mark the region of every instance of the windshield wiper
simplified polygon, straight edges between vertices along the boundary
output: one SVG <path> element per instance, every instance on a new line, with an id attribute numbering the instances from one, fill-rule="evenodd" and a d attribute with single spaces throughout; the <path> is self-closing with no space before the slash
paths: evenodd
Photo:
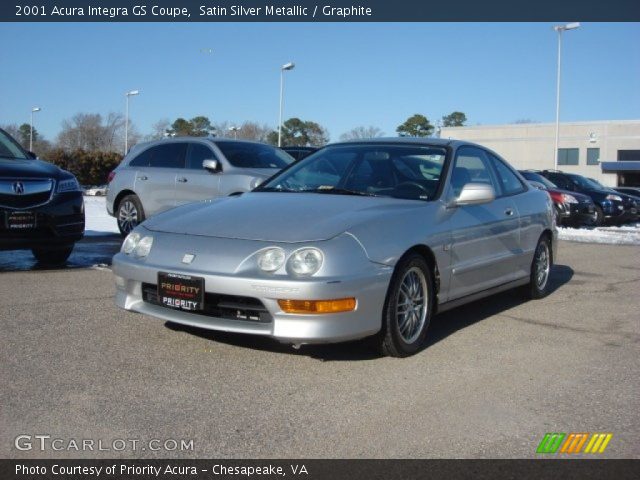
<path id="1" fill-rule="evenodd" d="M 310 189 L 302 190 L 299 192 L 310 193 L 332 194 L 341 195 L 366 196 L 376 197 L 380 195 L 372 193 L 346 189 L 342 188 L 316 188 L 314 189 Z"/>
<path id="2" fill-rule="evenodd" d="M 280 187 L 263 187 L 261 188 L 259 187 L 253 191 L 258 192 L 276 192 L 293 193 L 297 192 L 297 190 L 293 190 Z"/>

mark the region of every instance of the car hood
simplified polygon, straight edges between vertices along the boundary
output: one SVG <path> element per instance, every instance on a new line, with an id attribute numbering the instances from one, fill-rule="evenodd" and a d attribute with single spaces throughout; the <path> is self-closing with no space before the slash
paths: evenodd
<path id="1" fill-rule="evenodd" d="M 28 159 L 24 160 L 18 159 L 12 159 L 0 158 L 0 174 L 2 177 L 31 178 L 57 178 L 60 176 L 61 170 L 53 164 L 39 160 Z"/>
<path id="2" fill-rule="evenodd" d="M 289 243 L 294 243 L 327 240 L 347 231 L 354 225 L 374 220 L 385 215 L 394 215 L 412 209 L 424 207 L 425 202 L 382 197 L 365 197 L 310 193 L 251 192 L 243 195 L 185 205 L 156 216 L 144 222 L 143 226 L 151 231 L 226 238 Z"/>

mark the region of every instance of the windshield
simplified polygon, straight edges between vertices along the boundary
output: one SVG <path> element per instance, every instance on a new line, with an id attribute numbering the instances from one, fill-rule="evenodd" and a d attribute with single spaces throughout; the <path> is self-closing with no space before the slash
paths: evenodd
<path id="1" fill-rule="evenodd" d="M 232 166 L 240 168 L 271 168 L 282 169 L 294 161 L 292 157 L 283 151 L 269 145 L 264 144 L 244 142 L 225 141 L 215 143 Z"/>
<path id="2" fill-rule="evenodd" d="M 4 131 L 0 130 L 0 157 L 4 158 L 15 159 L 29 159 L 29 158 L 21 147 L 7 134 Z"/>
<path id="3" fill-rule="evenodd" d="M 300 161 L 295 165 L 275 177 L 256 190 L 261 191 L 304 192 L 377 196 L 385 196 L 416 200 L 430 200 L 434 198 L 438 190 L 447 150 L 442 147 L 383 144 L 370 144 L 340 145 L 326 148 Z"/>
<path id="4" fill-rule="evenodd" d="M 553 183 L 549 180 L 543 176 L 534 172 L 522 171 L 520 172 L 526 180 L 534 181 L 540 183 L 546 187 L 544 188 L 551 189 L 557 189 L 558 187 Z"/>
<path id="5" fill-rule="evenodd" d="M 572 174 L 569 176 L 574 183 L 582 188 L 589 190 L 609 190 L 609 187 L 604 187 L 590 179 L 580 175 Z"/>

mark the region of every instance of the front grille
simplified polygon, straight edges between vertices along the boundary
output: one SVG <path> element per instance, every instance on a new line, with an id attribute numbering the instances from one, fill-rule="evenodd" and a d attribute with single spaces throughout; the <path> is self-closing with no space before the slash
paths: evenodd
<path id="1" fill-rule="evenodd" d="M 262 302 L 256 298 L 239 296 L 217 294 L 213 293 L 205 292 L 204 305 L 204 311 L 194 312 L 195 314 L 233 320 L 237 320 L 266 323 L 272 322 L 273 318 Z M 166 308 L 170 308 L 160 303 L 157 291 L 157 284 L 142 283 L 142 290 L 143 301 L 148 303 Z"/>
<path id="2" fill-rule="evenodd" d="M 36 207 L 48 202 L 50 200 L 54 183 L 52 179 L 25 180 L 11 179 L 0 179 L 0 206 L 17 209 L 24 209 Z"/>

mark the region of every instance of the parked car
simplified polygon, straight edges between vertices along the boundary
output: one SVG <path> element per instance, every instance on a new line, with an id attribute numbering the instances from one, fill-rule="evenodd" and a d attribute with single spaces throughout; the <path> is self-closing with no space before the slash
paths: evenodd
<path id="1" fill-rule="evenodd" d="M 640 187 L 614 187 L 614 189 L 618 192 L 633 196 L 637 198 L 640 198 Z"/>
<path id="2" fill-rule="evenodd" d="M 556 208 L 557 220 L 558 225 L 580 226 L 581 225 L 594 225 L 597 220 L 597 216 L 594 202 L 589 196 L 574 192 L 559 189 L 556 185 L 543 176 L 533 171 L 524 170 L 519 172 L 524 178 L 539 185 L 548 192 Z"/>
<path id="3" fill-rule="evenodd" d="M 101 185 L 99 186 L 94 186 L 87 188 L 84 190 L 84 194 L 88 196 L 105 196 L 107 192 L 107 185 Z"/>
<path id="4" fill-rule="evenodd" d="M 301 146 L 284 146 L 286 147 L 281 147 L 281 149 L 291 155 L 295 160 L 299 160 L 308 156 L 319 149 L 315 147 Z"/>
<path id="5" fill-rule="evenodd" d="M 597 180 L 593 178 L 588 177 L 588 181 L 589 180 L 603 189 L 609 191 L 614 194 L 617 194 L 621 196 L 625 205 L 630 205 L 630 214 L 628 220 L 634 221 L 638 219 L 639 215 L 640 202 L 640 198 L 631 194 L 620 192 L 615 188 L 606 186 L 601 183 Z"/>
<path id="6" fill-rule="evenodd" d="M 248 191 L 294 161 L 289 155 L 272 146 L 255 142 L 214 138 L 176 137 L 135 145 L 121 163 L 109 176 L 109 186 L 107 196 L 107 210 L 110 215 L 115 216 L 121 233 L 125 235 L 148 217 L 186 203 L 237 194 Z"/>
<path id="7" fill-rule="evenodd" d="M 563 190 L 585 194 L 592 198 L 596 208 L 596 217 L 594 225 L 601 225 L 606 222 L 615 223 L 619 224 L 634 218 L 637 213 L 637 208 L 627 196 L 611 190 L 607 187 L 603 187 L 580 175 L 554 170 L 545 170 L 537 173 L 539 173 Z"/>
<path id="8" fill-rule="evenodd" d="M 524 179 L 498 155 L 480 146 L 456 140 L 397 138 L 340 143 L 328 146 L 311 156 L 295 163 L 251 192 L 206 203 L 186 205 L 147 220 L 128 235 L 113 262 L 117 306 L 173 322 L 209 329 L 270 336 L 291 344 L 335 342 L 373 336 L 384 355 L 403 356 L 413 354 L 425 344 L 429 322 L 435 313 L 509 288 L 524 286 L 529 297 L 540 298 L 549 291 L 549 273 L 555 253 L 556 235 L 553 206 L 548 193 L 529 187 Z"/>
<path id="9" fill-rule="evenodd" d="M 0 129 L 0 250 L 31 250 L 36 259 L 43 264 L 62 264 L 68 259 L 76 242 L 83 238 L 85 222 L 83 198 L 81 189 L 76 179 L 72 174 L 46 162 L 36 159 L 35 155 L 26 151 L 4 131 Z"/>

